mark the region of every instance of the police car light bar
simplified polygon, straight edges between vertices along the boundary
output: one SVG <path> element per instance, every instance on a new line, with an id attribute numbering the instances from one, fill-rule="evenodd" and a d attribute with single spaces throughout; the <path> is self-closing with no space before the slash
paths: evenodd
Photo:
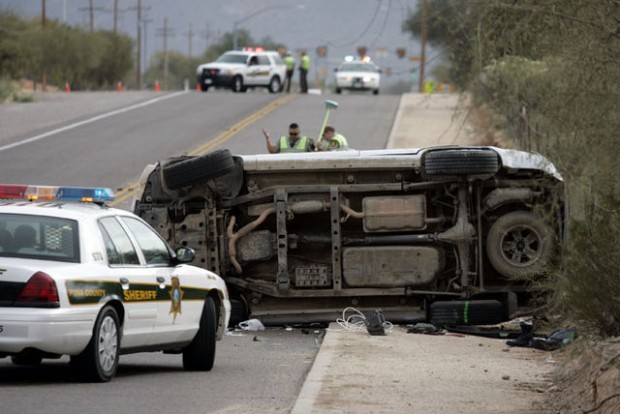
<path id="1" fill-rule="evenodd" d="M 67 201 L 90 202 L 97 203 L 109 201 L 113 201 L 115 197 L 113 191 L 109 188 L 70 187 L 48 186 L 36 186 L 20 185 L 0 184 L 0 199 L 27 200 L 34 201 L 38 200 L 53 201 Z"/>

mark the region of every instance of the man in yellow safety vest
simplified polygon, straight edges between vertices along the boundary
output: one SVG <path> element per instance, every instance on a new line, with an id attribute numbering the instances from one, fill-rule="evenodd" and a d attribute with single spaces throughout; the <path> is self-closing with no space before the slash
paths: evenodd
<path id="1" fill-rule="evenodd" d="M 335 128 L 332 126 L 325 126 L 322 138 L 318 147 L 319 151 L 329 151 L 348 150 L 349 148 L 347 139 L 342 135 L 336 132 Z"/>
<path id="2" fill-rule="evenodd" d="M 292 76 L 293 76 L 296 63 L 296 59 L 292 56 L 290 52 L 287 52 L 283 60 L 285 64 L 286 68 L 286 75 L 285 82 L 286 92 L 290 94 L 290 89 L 292 80 Z"/>
<path id="3" fill-rule="evenodd" d="M 299 64 L 300 76 L 300 92 L 304 94 L 308 93 L 308 89 L 307 76 L 310 65 L 310 59 L 304 50 L 301 54 L 300 65 Z"/>
<path id="4" fill-rule="evenodd" d="M 289 136 L 281 136 L 277 146 L 271 143 L 269 134 L 264 128 L 262 131 L 266 141 L 267 148 L 270 153 L 280 153 L 303 152 L 311 152 L 315 151 L 315 144 L 313 139 L 306 136 L 302 136 L 299 125 L 296 123 L 291 123 L 289 126 Z"/>

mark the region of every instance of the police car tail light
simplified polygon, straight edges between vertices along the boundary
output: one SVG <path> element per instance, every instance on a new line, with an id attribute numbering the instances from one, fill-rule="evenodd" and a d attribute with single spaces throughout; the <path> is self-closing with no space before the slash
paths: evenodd
<path id="1" fill-rule="evenodd" d="M 16 300 L 14 304 L 18 306 L 41 307 L 59 307 L 59 299 L 56 285 L 53 279 L 47 274 L 43 272 L 37 272 L 30 278 L 23 288 Z"/>
<path id="2" fill-rule="evenodd" d="M 4 184 L 0 184 L 0 199 L 8 199 L 29 200 L 34 201 L 38 200 L 55 201 L 68 201 L 91 202 L 100 203 L 114 200 L 114 194 L 112 190 L 108 188 L 74 187 L 44 186 L 10 185 Z"/>

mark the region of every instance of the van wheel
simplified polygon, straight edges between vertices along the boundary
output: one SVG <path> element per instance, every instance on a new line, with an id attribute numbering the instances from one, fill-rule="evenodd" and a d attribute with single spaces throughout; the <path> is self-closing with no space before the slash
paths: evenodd
<path id="1" fill-rule="evenodd" d="M 522 277 L 533 274 L 540 273 L 548 263 L 553 253 L 554 247 L 553 229 L 541 218 L 528 211 L 516 211 L 504 215 L 494 222 L 489 230 L 486 240 L 486 248 L 489 261 L 498 272 L 507 277 Z"/>
<path id="2" fill-rule="evenodd" d="M 216 310 L 213 298 L 207 297 L 205 301 L 200 321 L 199 329 L 193 340 L 183 351 L 183 363 L 184 369 L 191 371 L 210 371 L 214 364 L 216 346 L 217 316 Z"/>
<path id="3" fill-rule="evenodd" d="M 234 160 L 229 150 L 225 149 L 220 149 L 204 155 L 168 165 L 163 168 L 163 176 L 166 186 L 171 189 L 178 189 L 192 184 L 198 181 L 217 178 L 222 176 L 234 170 L 235 166 Z"/>

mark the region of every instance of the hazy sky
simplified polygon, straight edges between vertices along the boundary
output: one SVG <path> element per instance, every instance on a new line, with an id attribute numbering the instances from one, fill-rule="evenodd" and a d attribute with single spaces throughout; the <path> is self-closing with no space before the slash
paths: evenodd
<path id="1" fill-rule="evenodd" d="M 408 77 L 409 70 L 418 63 L 396 57 L 396 48 L 406 48 L 408 56 L 420 54 L 419 41 L 402 32 L 402 24 L 409 10 L 416 10 L 418 0 L 141 0 L 142 12 L 143 47 L 148 58 L 157 50 L 163 50 L 164 18 L 167 18 L 168 31 L 167 48 L 188 54 L 191 46 L 192 55 L 196 56 L 202 53 L 208 45 L 218 41 L 218 36 L 232 31 L 236 21 L 238 27 L 249 31 L 253 38 L 260 40 L 267 36 L 295 51 L 307 49 L 316 66 L 330 72 L 345 55 L 356 54 L 358 47 L 365 46 L 370 56 L 384 69 L 389 67 L 394 74 L 392 80 Z M 89 1 L 94 5 L 94 29 L 113 29 L 113 0 L 46 0 L 46 14 L 48 18 L 66 22 L 71 25 L 90 26 Z M 118 0 L 119 13 L 118 28 L 135 38 L 137 31 L 137 0 Z M 40 17 L 43 0 L 0 0 L 0 7 L 11 9 L 26 17 Z M 328 57 L 324 60 L 318 60 L 315 55 L 316 48 L 323 45 L 328 46 Z"/>

